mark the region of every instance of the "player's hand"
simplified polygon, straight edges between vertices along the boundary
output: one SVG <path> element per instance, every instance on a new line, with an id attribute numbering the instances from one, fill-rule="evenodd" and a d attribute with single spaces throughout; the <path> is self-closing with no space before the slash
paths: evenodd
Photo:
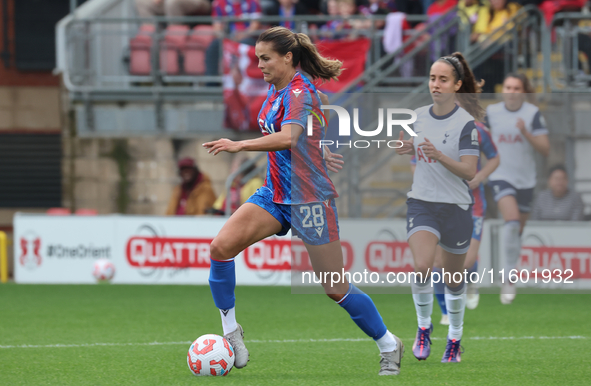
<path id="1" fill-rule="evenodd" d="M 484 180 L 480 174 L 481 173 L 477 173 L 473 179 L 469 181 L 468 182 L 469 187 L 472 191 L 473 190 L 479 187 L 479 186 L 483 181 Z"/>
<path id="2" fill-rule="evenodd" d="M 419 145 L 422 149 L 423 153 L 429 158 L 434 160 L 438 160 L 440 159 L 442 155 L 441 151 L 438 151 L 432 143 L 425 136 L 425 142 L 420 143 Z"/>
<path id="3" fill-rule="evenodd" d="M 525 134 L 526 129 L 524 120 L 521 118 L 517 118 L 517 121 L 516 126 L 522 134 Z"/>
<path id="4" fill-rule="evenodd" d="M 406 154 L 413 155 L 415 154 L 415 150 L 413 144 L 413 137 L 409 140 L 404 140 L 404 132 L 405 131 L 401 130 L 399 136 L 399 141 L 402 142 L 402 147 L 396 148 L 396 153 L 400 155 L 404 155 Z"/>
<path id="5" fill-rule="evenodd" d="M 343 157 L 341 154 L 332 153 L 326 145 L 324 147 L 324 158 L 326 162 L 327 169 L 333 172 L 338 173 L 338 171 L 342 169 L 343 167 L 344 162 Z"/>
<path id="6" fill-rule="evenodd" d="M 236 142 L 225 138 L 210 142 L 202 144 L 208 151 L 208 153 L 213 153 L 214 156 L 223 151 L 230 153 L 236 153 L 242 150 L 240 142 Z"/>

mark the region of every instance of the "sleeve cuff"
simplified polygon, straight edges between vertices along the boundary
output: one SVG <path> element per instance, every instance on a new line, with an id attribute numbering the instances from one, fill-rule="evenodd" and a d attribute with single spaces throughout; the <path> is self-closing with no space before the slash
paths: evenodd
<path id="1" fill-rule="evenodd" d="M 549 130 L 545 128 L 541 129 L 536 129 L 532 131 L 532 135 L 534 136 L 547 135 L 549 134 Z"/>
<path id="2" fill-rule="evenodd" d="M 463 149 L 465 150 L 460 150 L 459 153 L 460 156 L 467 156 L 465 155 L 472 156 L 480 156 L 480 152 L 479 150 L 471 149 Z"/>

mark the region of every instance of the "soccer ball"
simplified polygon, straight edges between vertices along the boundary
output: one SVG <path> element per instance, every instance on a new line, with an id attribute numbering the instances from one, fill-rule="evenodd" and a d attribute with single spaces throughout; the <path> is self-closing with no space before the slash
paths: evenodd
<path id="1" fill-rule="evenodd" d="M 106 281 L 111 280 L 114 276 L 115 272 L 115 268 L 113 264 L 110 260 L 106 259 L 100 259 L 95 262 L 93 270 L 93 275 L 97 280 L 102 281 Z"/>
<path id="2" fill-rule="evenodd" d="M 196 376 L 208 375 L 219 376 L 226 376 L 232 368 L 235 360 L 234 349 L 226 339 L 221 336 L 213 334 L 206 334 L 195 340 L 190 347 L 187 356 L 187 363 L 190 370 Z"/>

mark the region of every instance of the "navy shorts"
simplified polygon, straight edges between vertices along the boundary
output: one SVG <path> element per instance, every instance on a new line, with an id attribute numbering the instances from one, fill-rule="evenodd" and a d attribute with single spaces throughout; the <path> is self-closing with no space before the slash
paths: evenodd
<path id="1" fill-rule="evenodd" d="M 516 189 L 514 186 L 507 182 L 502 180 L 497 180 L 493 181 L 489 181 L 489 186 L 493 189 L 494 199 L 497 202 L 503 197 L 510 195 L 515 196 L 518 206 L 520 213 L 529 213 L 531 210 L 531 203 L 533 199 L 534 188 L 524 189 Z"/>
<path id="2" fill-rule="evenodd" d="M 266 210 L 278 220 L 282 226 L 282 230 L 276 235 L 283 236 L 292 228 L 292 235 L 300 238 L 305 243 L 311 245 L 321 245 L 330 243 L 339 239 L 338 215 L 334 198 L 323 202 L 315 202 L 296 205 L 280 204 L 273 202 L 273 194 L 271 190 L 265 187 L 260 187 L 246 202 L 252 203 Z"/>
<path id="3" fill-rule="evenodd" d="M 455 204 L 427 202 L 410 198 L 407 201 L 407 240 L 417 231 L 428 231 L 436 235 L 442 248 L 447 251 L 454 254 L 463 254 L 468 251 L 473 231 L 472 209 L 471 206 L 465 210 Z"/>

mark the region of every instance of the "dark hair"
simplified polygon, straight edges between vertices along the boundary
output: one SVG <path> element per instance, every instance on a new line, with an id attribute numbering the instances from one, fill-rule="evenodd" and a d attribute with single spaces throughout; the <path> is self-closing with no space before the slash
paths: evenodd
<path id="1" fill-rule="evenodd" d="M 327 59 L 321 56 L 307 35 L 300 33 L 295 33 L 284 27 L 278 26 L 269 29 L 262 33 L 257 40 L 257 43 L 262 42 L 267 42 L 272 44 L 273 50 L 283 57 L 289 52 L 293 54 L 292 64 L 294 68 L 300 65 L 301 69 L 308 74 L 314 79 L 330 80 L 331 79 L 337 80 L 342 71 L 342 62 L 338 60 L 333 60 Z"/>
<path id="2" fill-rule="evenodd" d="M 456 52 L 451 55 L 439 58 L 436 62 L 442 62 L 447 64 L 451 67 L 456 83 L 461 80 L 462 84 L 457 93 L 456 97 L 464 109 L 477 120 L 482 121 L 485 115 L 485 111 L 480 104 L 477 93 L 481 93 L 484 81 L 477 82 L 473 73 L 466 60 L 460 52 Z"/>
<path id="3" fill-rule="evenodd" d="M 559 164 L 552 166 L 549 170 L 548 174 L 548 178 L 556 171 L 563 171 L 568 178 L 568 174 L 564 165 L 560 164 Z"/>
<path id="4" fill-rule="evenodd" d="M 527 96 L 527 100 L 532 103 L 535 103 L 535 90 L 532 85 L 529 79 L 525 74 L 521 73 L 514 72 L 506 75 L 503 81 L 503 82 L 509 78 L 515 78 L 521 81 L 523 89 L 524 89 L 524 93 L 529 94 L 531 94 Z"/>

